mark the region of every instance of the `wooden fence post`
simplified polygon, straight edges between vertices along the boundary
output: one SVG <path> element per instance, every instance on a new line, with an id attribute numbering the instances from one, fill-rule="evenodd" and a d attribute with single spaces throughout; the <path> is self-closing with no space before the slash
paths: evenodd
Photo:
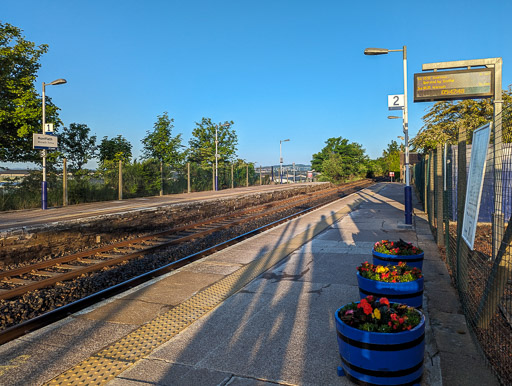
<path id="1" fill-rule="evenodd" d="M 67 183 L 67 160 L 65 157 L 63 160 L 63 206 L 67 206 L 68 202 L 68 195 L 67 188 L 68 190 Z"/>
<path id="2" fill-rule="evenodd" d="M 119 160 L 119 169 L 118 174 L 119 178 L 118 193 L 118 200 L 122 200 L 123 198 L 123 191 L 122 193 L 123 188 L 122 169 L 122 162 L 123 161 Z"/>

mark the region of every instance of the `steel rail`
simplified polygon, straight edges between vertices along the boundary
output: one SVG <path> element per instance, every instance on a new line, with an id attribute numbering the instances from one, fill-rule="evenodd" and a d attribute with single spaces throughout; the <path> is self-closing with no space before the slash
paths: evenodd
<path id="1" fill-rule="evenodd" d="M 330 195 L 339 194 L 340 188 L 334 188 L 309 194 L 305 197 L 296 197 L 269 204 L 265 204 L 229 215 L 218 216 L 208 220 L 137 238 L 86 251 L 57 258 L 12 270 L 1 272 L 0 277 L 4 282 L 11 283 L 7 278 L 29 274 L 46 277 L 40 280 L 17 280 L 22 283 L 17 287 L 0 290 L 0 298 L 5 300 L 14 298 L 30 291 L 49 287 L 57 283 L 75 278 L 85 274 L 95 272 L 109 266 L 113 266 L 165 248 L 199 238 L 276 213 L 286 210 L 313 199 L 321 199 Z M 148 246 L 138 246 L 137 244 L 151 241 L 183 231 L 193 231 L 207 224 L 216 226 L 203 231 L 196 231 L 192 234 L 167 241 L 158 241 L 156 245 Z M 116 255 L 109 257 L 102 255 L 103 261 L 84 266 L 69 265 L 61 266 L 60 264 L 70 263 L 86 258 L 93 259 L 99 253 L 107 253 L 113 251 Z M 124 253 L 118 249 L 123 247 L 131 247 L 139 250 L 134 252 Z M 68 272 L 54 272 L 42 271 L 43 269 L 55 267 Z M 349 189 L 353 186 L 358 186 L 362 183 L 358 181 L 343 188 Z M 256 212 L 261 211 L 249 217 L 243 217 L 247 214 Z M 216 224 L 230 219 L 230 222 L 219 225 Z M 240 218 L 232 220 L 233 214 Z"/>

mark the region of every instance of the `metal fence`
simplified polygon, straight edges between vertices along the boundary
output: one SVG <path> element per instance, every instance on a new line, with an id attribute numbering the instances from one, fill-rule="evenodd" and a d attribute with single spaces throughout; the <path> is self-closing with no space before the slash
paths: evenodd
<path id="1" fill-rule="evenodd" d="M 480 347 L 503 384 L 512 384 L 512 256 L 511 251 L 512 227 L 512 109 L 507 109 L 497 116 L 494 123 L 487 155 L 483 186 L 473 251 L 462 238 L 462 229 L 467 182 L 471 152 L 470 139 L 464 126 L 458 129 L 458 146 L 438 145 L 437 149 L 429 153 L 413 170 L 412 181 L 428 215 L 428 219 L 460 297 L 464 313 L 472 334 L 478 341 Z"/>
<path id="2" fill-rule="evenodd" d="M 213 190 L 215 185 L 215 165 L 205 167 L 198 164 L 189 163 L 177 168 L 155 161 L 147 161 L 127 164 L 107 162 L 95 171 L 83 171 L 79 173 L 70 173 L 65 166 L 58 170 L 47 169 L 48 196 L 48 207 L 52 207 L 90 202 L 104 201 Z M 218 178 L 217 185 L 219 190 L 240 187 L 278 183 L 288 183 L 312 181 L 306 172 L 299 172 L 286 168 L 280 177 L 278 168 L 258 168 L 251 164 L 223 164 L 218 166 Z M 34 208 L 41 207 L 41 191 L 42 171 L 32 171 L 29 175 L 18 178 L 10 178 L 0 182 L 0 211 Z"/>

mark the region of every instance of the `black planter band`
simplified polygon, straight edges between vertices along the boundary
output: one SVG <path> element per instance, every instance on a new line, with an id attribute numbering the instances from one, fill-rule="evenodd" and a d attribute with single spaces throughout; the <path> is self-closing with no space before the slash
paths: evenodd
<path id="1" fill-rule="evenodd" d="M 403 343 L 393 344 L 382 344 L 368 343 L 354 340 L 343 335 L 338 331 L 337 332 L 338 337 L 348 344 L 352 346 L 364 349 L 378 351 L 397 351 L 412 348 L 418 345 L 423 341 L 425 336 L 424 333 L 415 340 Z"/>
<path id="2" fill-rule="evenodd" d="M 425 258 L 421 257 L 419 258 L 409 257 L 405 257 L 401 259 L 400 257 L 390 258 L 379 256 L 374 255 L 375 258 L 385 261 L 395 262 L 396 263 L 400 261 L 405 262 L 416 262 L 421 261 Z M 401 255 L 397 255 L 395 256 L 399 256 Z"/>
<path id="3" fill-rule="evenodd" d="M 368 295 L 372 295 L 379 298 L 382 297 L 397 299 L 408 299 L 414 297 L 423 295 L 424 290 L 413 293 L 405 294 L 390 294 L 376 293 L 365 290 L 359 287 L 359 291 L 364 294 L 368 296 Z"/>
<path id="4" fill-rule="evenodd" d="M 402 370 L 394 371 L 379 371 L 369 370 L 355 366 L 347 362 L 344 358 L 340 356 L 343 364 L 349 368 L 362 374 L 379 377 L 385 378 L 390 377 L 394 377 L 405 376 L 413 373 L 421 368 L 423 364 L 423 360 L 417 365 L 411 368 Z M 377 384 L 370 383 L 362 381 L 349 374 L 346 370 L 345 375 L 352 381 L 360 385 L 371 386 L 377 386 Z M 414 385 L 420 383 L 422 376 L 421 374 L 420 377 L 413 381 L 401 384 L 398 386 Z"/>

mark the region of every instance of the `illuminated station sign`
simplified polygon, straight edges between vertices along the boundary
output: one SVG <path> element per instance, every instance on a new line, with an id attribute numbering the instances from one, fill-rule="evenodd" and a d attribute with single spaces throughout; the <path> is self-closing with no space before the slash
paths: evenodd
<path id="1" fill-rule="evenodd" d="M 448 100 L 471 99 L 492 97 L 494 94 L 494 69 L 476 69 L 452 71 L 442 71 L 414 74 L 414 102 Z"/>

